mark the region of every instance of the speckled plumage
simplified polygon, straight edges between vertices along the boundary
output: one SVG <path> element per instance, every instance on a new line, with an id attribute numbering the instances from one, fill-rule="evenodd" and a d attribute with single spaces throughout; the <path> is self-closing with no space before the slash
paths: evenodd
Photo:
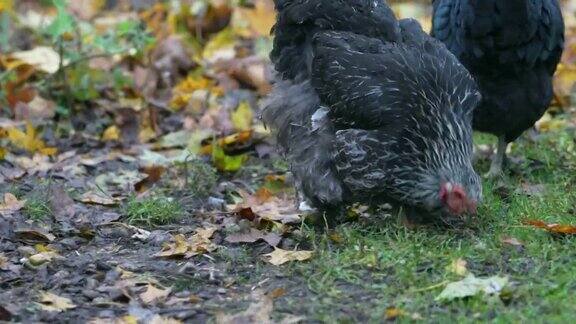
<path id="1" fill-rule="evenodd" d="M 481 97 L 469 73 L 442 44 L 424 33 L 416 21 L 410 20 L 397 21 L 385 1 L 277 0 L 279 14 L 275 30 L 276 38 L 271 56 L 280 77 L 265 105 L 263 119 L 276 133 L 278 142 L 292 166 L 292 170 L 304 195 L 317 207 L 325 208 L 353 201 L 393 201 L 419 211 L 435 212 L 443 209 L 437 192 L 443 182 L 460 183 L 475 202 L 481 199 L 480 181 L 471 164 L 472 146 L 471 123 L 473 110 Z"/>

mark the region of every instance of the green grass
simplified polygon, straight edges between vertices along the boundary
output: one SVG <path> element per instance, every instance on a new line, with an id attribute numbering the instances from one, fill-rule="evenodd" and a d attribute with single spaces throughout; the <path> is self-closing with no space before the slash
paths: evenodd
<path id="1" fill-rule="evenodd" d="M 32 197 L 27 199 L 24 205 L 23 210 L 24 215 L 29 219 L 36 221 L 44 221 L 52 215 L 52 210 L 48 201 L 40 198 Z"/>
<path id="2" fill-rule="evenodd" d="M 514 143 L 512 156 L 525 158 L 521 165 L 511 165 L 511 174 L 501 179 L 484 182 L 484 201 L 475 225 L 470 228 L 453 229 L 426 227 L 411 230 L 393 221 L 374 221 L 367 225 L 357 224 L 345 224 L 336 229 L 344 240 L 338 244 L 331 242 L 327 235 L 309 230 L 308 235 L 314 236 L 315 248 L 318 254 L 312 262 L 293 266 L 296 275 L 307 278 L 308 287 L 315 293 L 314 301 L 298 307 L 318 320 L 332 322 L 383 321 L 387 307 L 397 307 L 406 313 L 399 321 L 410 321 L 412 314 L 418 314 L 427 321 L 436 322 L 452 321 L 469 322 L 477 321 L 514 322 L 570 322 L 576 312 L 576 236 L 554 236 L 542 230 L 523 225 L 523 219 L 537 219 L 552 223 L 576 224 L 576 163 L 574 130 L 544 134 L 535 142 L 523 138 Z M 480 278 L 496 275 L 508 276 L 512 283 L 504 298 L 482 296 L 442 303 L 434 300 L 444 287 L 438 283 L 459 280 L 463 278 L 446 270 L 447 265 L 459 258 L 466 260 L 470 271 Z M 522 184 L 529 185 L 543 184 L 546 189 L 538 196 L 529 196 L 520 190 Z M 502 243 L 502 238 L 516 238 L 524 244 L 523 248 Z M 478 164 L 479 173 L 488 171 L 488 160 Z M 490 141 L 488 137 L 481 137 L 477 142 Z"/>
<path id="3" fill-rule="evenodd" d="M 159 197 L 151 197 L 140 200 L 133 197 L 127 204 L 124 211 L 127 220 L 130 224 L 143 225 L 151 227 L 155 226 L 168 224 L 176 222 L 183 214 L 182 206 L 176 201 L 170 198 L 161 196 Z"/>

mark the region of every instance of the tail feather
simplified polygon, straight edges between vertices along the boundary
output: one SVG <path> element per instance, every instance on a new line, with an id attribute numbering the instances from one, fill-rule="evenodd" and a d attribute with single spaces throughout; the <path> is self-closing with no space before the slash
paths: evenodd
<path id="1" fill-rule="evenodd" d="M 334 169 L 333 160 L 334 151 L 333 147 L 335 136 L 331 123 L 325 115 L 315 114 L 321 107 L 320 100 L 308 81 L 297 83 L 290 81 L 281 81 L 276 84 L 271 96 L 264 103 L 263 119 L 267 125 L 274 129 L 278 143 L 291 165 L 291 169 L 295 176 L 298 186 L 304 195 L 317 207 L 327 207 L 339 205 L 342 201 L 343 189 Z"/>

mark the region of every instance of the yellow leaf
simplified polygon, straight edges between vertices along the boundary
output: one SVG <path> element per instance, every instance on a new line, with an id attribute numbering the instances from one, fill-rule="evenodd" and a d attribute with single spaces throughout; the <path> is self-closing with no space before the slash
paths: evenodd
<path id="1" fill-rule="evenodd" d="M 178 110 L 187 106 L 193 98 L 193 94 L 198 90 L 206 90 L 210 94 L 217 96 L 223 95 L 222 89 L 216 85 L 214 80 L 206 78 L 206 77 L 200 74 L 194 74 L 189 76 L 174 87 L 171 101 L 169 105 L 173 110 Z"/>
<path id="2" fill-rule="evenodd" d="M 274 248 L 276 249 L 272 252 L 263 256 L 269 257 L 268 262 L 274 265 L 281 265 L 288 262 L 293 261 L 304 261 L 310 259 L 313 255 L 314 251 L 291 251 L 285 250 L 278 248 Z"/>
<path id="3" fill-rule="evenodd" d="M 77 307 L 71 301 L 70 299 L 63 297 L 47 292 L 42 292 L 40 296 L 41 296 L 41 300 L 39 304 L 42 309 L 46 311 L 53 312 L 62 312 Z"/>
<path id="4" fill-rule="evenodd" d="M 247 22 L 249 28 L 242 28 L 242 26 L 235 26 L 235 30 L 242 36 L 246 37 L 255 36 L 269 36 L 272 28 L 276 20 L 276 13 L 274 8 L 274 4 L 272 0 L 256 0 L 254 8 L 237 8 L 239 24 Z"/>
<path id="5" fill-rule="evenodd" d="M 554 118 L 548 113 L 547 113 L 538 121 L 537 121 L 535 125 L 537 130 L 541 132 L 547 132 L 559 130 L 565 127 L 567 123 L 565 120 Z"/>
<path id="6" fill-rule="evenodd" d="M 0 160 L 4 159 L 5 155 L 6 155 L 6 151 L 5 148 L 1 147 L 0 148 Z"/>
<path id="7" fill-rule="evenodd" d="M 13 9 L 13 1 L 11 0 L 0 0 L 0 12 L 6 11 L 11 12 Z"/>
<path id="8" fill-rule="evenodd" d="M 11 143 L 17 147 L 25 150 L 31 153 L 38 152 L 45 155 L 53 155 L 57 152 L 56 148 L 46 147 L 44 142 L 41 139 L 37 138 L 37 133 L 35 129 L 31 123 L 27 121 L 26 128 L 26 133 L 17 128 L 13 127 L 8 129 L 8 137 Z"/>
<path id="9" fill-rule="evenodd" d="M 231 59 L 235 57 L 236 53 L 235 49 L 236 41 L 232 29 L 226 28 L 211 38 L 204 48 L 202 56 L 206 60 L 210 62 L 215 62 L 222 59 Z"/>
<path id="10" fill-rule="evenodd" d="M 242 101 L 231 115 L 231 119 L 232 123 L 236 129 L 236 130 L 241 131 L 250 129 L 252 124 L 253 118 L 253 112 L 250 105 L 247 101 Z"/>
<path id="11" fill-rule="evenodd" d="M 120 138 L 120 132 L 119 128 L 115 125 L 111 125 L 113 126 L 109 126 L 103 133 L 102 138 L 103 141 L 118 141 Z"/>
<path id="12" fill-rule="evenodd" d="M 445 268 L 449 272 L 456 274 L 460 276 L 464 276 L 468 274 L 467 263 L 468 262 L 463 259 L 459 258 L 457 259 L 452 261 L 452 263 Z"/>
<path id="13" fill-rule="evenodd" d="M 179 234 L 174 237 L 174 243 L 166 244 L 163 248 L 161 252 L 155 254 L 155 256 L 162 257 L 181 257 L 185 255 L 188 250 L 188 243 L 185 238 L 183 234 Z"/>
<path id="14" fill-rule="evenodd" d="M 139 139 L 141 143 L 146 143 L 151 141 L 152 140 L 157 138 L 157 134 L 155 130 L 151 127 L 149 126 L 145 126 L 147 127 L 141 127 L 139 134 Z"/>

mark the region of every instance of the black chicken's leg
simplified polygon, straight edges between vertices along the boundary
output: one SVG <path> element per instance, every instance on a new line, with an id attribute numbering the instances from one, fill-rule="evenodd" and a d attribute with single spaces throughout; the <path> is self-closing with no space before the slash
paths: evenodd
<path id="1" fill-rule="evenodd" d="M 501 175 L 503 171 L 503 165 L 506 154 L 506 151 L 508 143 L 503 135 L 498 138 L 498 142 L 496 152 L 492 159 L 491 166 L 489 172 L 485 176 L 488 178 L 493 178 L 497 177 Z"/>

